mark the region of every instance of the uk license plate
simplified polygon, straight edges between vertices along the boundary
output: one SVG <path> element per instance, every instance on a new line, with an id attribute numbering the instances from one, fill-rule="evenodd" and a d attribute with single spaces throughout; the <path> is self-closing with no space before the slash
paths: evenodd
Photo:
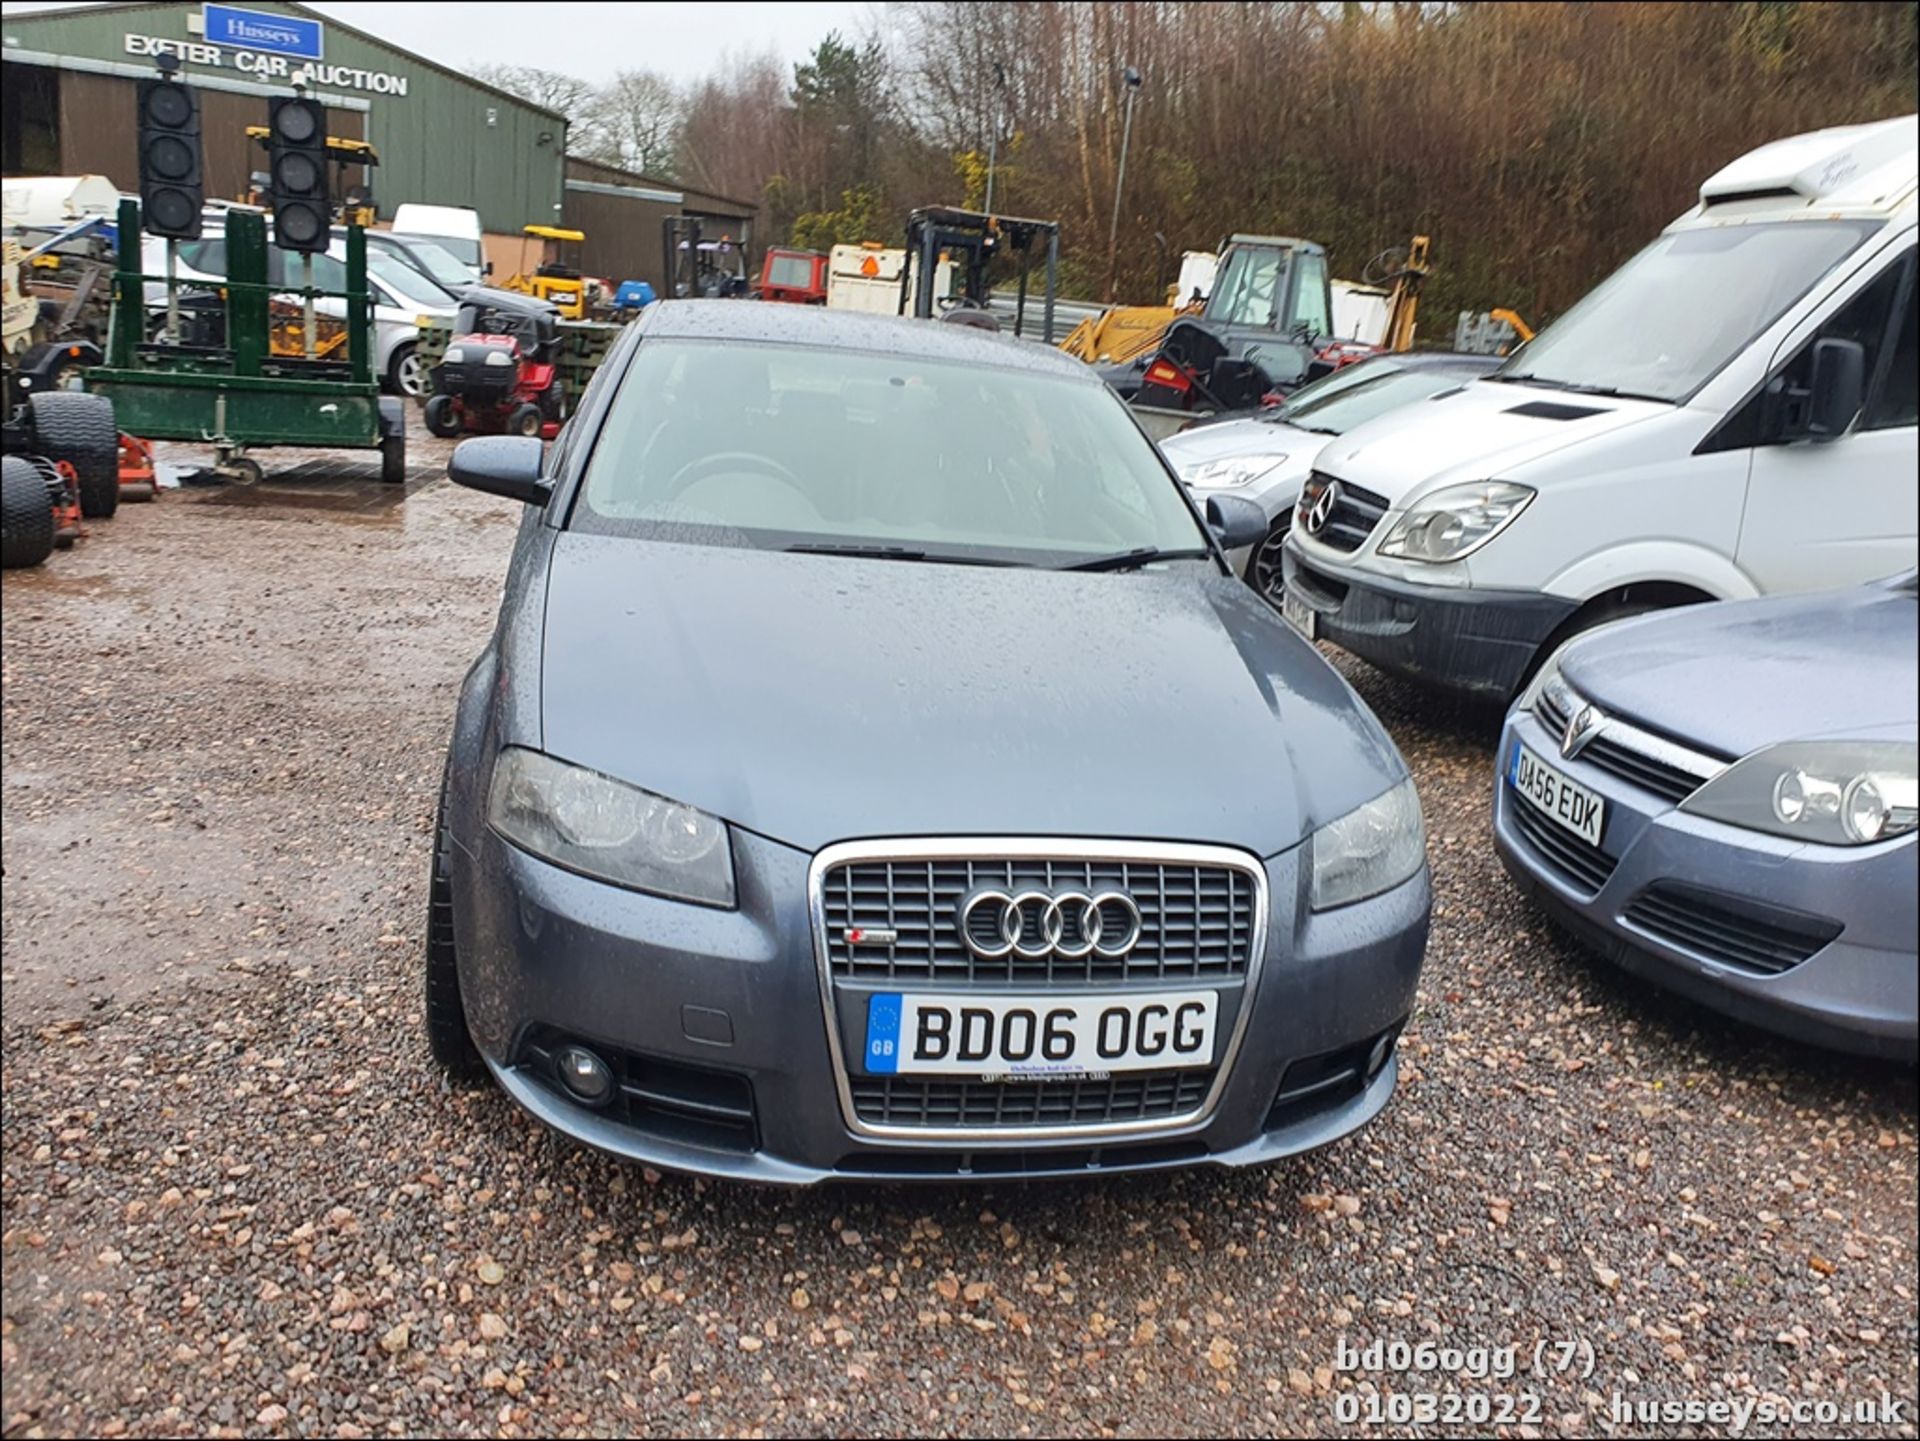
<path id="1" fill-rule="evenodd" d="M 1195 1068 L 1212 1064 L 1218 1015 L 1218 993 L 1213 990 L 1082 996 L 957 996 L 950 994 L 876 993 L 869 1000 L 864 1070 L 873 1074 L 955 1075 L 992 1081 L 1086 1076 L 1125 1071 Z"/>
<path id="2" fill-rule="evenodd" d="M 1520 798 L 1537 809 L 1558 825 L 1597 848 L 1604 828 L 1604 801 L 1602 797 L 1549 766 L 1523 744 L 1516 742 L 1509 767 L 1509 781 Z"/>
<path id="3" fill-rule="evenodd" d="M 1281 606 L 1283 617 L 1309 640 L 1317 639 L 1317 613 L 1302 600 L 1293 590 L 1289 589 L 1282 593 Z"/>

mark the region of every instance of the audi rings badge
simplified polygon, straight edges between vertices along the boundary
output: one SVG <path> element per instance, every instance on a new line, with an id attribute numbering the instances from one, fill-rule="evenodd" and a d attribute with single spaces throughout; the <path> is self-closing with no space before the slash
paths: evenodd
<path id="1" fill-rule="evenodd" d="M 968 950 L 983 961 L 1013 956 L 1031 961 L 1053 956 L 1070 960 L 1095 955 L 1110 959 L 1124 956 L 1139 942 L 1143 929 L 1141 912 L 1130 896 L 1117 890 L 1048 892 L 1034 889 L 1012 892 L 989 889 L 973 892 L 960 903 L 959 920 L 961 933 Z"/>

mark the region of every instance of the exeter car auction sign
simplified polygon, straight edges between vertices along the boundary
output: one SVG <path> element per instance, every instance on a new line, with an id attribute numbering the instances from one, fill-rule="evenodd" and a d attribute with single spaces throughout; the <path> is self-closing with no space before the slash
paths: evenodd
<path id="1" fill-rule="evenodd" d="M 196 18 L 204 40 L 186 40 L 128 32 L 123 39 L 126 54 L 142 57 L 173 55 L 191 66 L 236 70 L 254 78 L 325 89 L 355 90 L 399 97 L 408 95 L 408 76 L 328 63 L 324 60 L 324 24 L 320 21 L 207 3 L 198 17 L 188 17 L 190 31 Z"/>

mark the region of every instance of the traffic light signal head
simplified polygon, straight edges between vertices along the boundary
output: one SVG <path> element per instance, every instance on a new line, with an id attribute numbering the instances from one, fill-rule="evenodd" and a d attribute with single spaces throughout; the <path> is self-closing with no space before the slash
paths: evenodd
<path id="1" fill-rule="evenodd" d="M 270 101 L 269 126 L 269 197 L 274 216 L 275 243 L 285 250 L 320 252 L 329 248 L 331 217 L 326 154 L 325 109 L 319 101 L 300 96 L 275 98 Z"/>
<path id="2" fill-rule="evenodd" d="M 200 237 L 203 194 L 202 155 L 199 108 L 194 90 L 171 76 L 140 81 L 137 89 L 139 176 L 144 228 L 148 233 L 172 239 L 194 239 Z"/>

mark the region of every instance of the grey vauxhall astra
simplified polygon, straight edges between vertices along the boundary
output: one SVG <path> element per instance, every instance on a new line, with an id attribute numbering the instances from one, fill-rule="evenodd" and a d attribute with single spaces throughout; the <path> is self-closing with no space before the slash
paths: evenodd
<path id="1" fill-rule="evenodd" d="M 1493 800 L 1496 849 L 1512 877 L 1570 930 L 1630 973 L 1748 1022 L 1812 1043 L 1912 1063 L 1920 1036 L 1920 989 L 1916 975 L 1916 846 L 1920 839 L 1916 740 L 1920 740 L 1920 584 L 1913 573 L 1847 590 L 1684 607 L 1623 621 L 1576 638 L 1549 660 L 1506 718 Z"/>
<path id="2" fill-rule="evenodd" d="M 494 1078 L 526 1110 L 579 1141 L 654 1166 L 771 1182 L 1068 1174 L 1273 1161 L 1354 1131 L 1388 1102 L 1429 928 L 1430 892 L 1420 806 L 1397 748 L 1343 680 L 1223 563 L 1265 527 L 1257 508 L 1218 497 L 1203 518 L 1123 406 L 1091 372 L 1052 350 L 957 327 L 766 304 L 662 302 L 626 331 L 558 441 L 476 437 L 454 454 L 455 481 L 526 502 L 495 632 L 462 687 L 437 818 L 426 954 L 427 1031 L 435 1058 L 457 1078 Z"/>

